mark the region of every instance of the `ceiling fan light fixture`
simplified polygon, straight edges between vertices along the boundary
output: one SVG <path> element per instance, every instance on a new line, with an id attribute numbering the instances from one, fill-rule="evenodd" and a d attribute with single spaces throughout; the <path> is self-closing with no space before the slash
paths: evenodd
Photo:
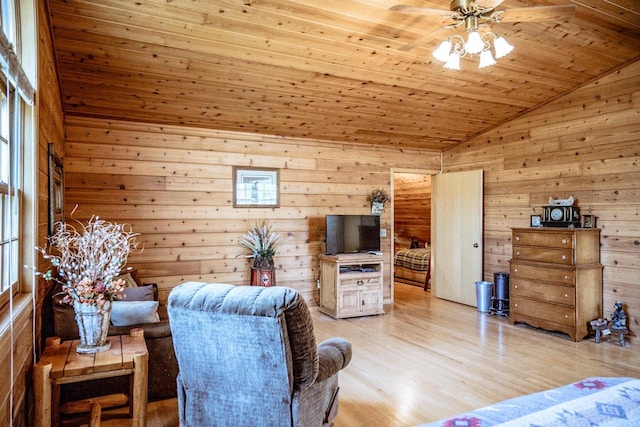
<path id="1" fill-rule="evenodd" d="M 441 43 L 437 49 L 433 51 L 433 55 L 438 61 L 445 62 L 449 59 L 450 54 L 452 45 L 450 40 L 448 39 Z"/>
<path id="2" fill-rule="evenodd" d="M 502 4 L 504 0 L 450 0 L 449 11 L 410 5 L 397 4 L 388 9 L 397 12 L 418 15 L 426 15 L 448 19 L 454 22 L 444 26 L 445 29 L 456 29 L 464 25 L 464 29 L 468 35 L 467 41 L 459 34 L 452 35 L 436 49 L 432 53 L 438 61 L 445 62 L 445 68 L 460 70 L 460 57 L 479 55 L 479 69 L 496 64 L 496 60 L 508 54 L 515 48 L 502 37 L 498 36 L 490 30 L 479 33 L 477 29 L 504 22 L 516 22 L 550 20 L 559 22 L 569 20 L 575 13 L 577 5 L 565 5 L 521 7 L 516 7 L 498 10 L 497 7 Z M 424 42 L 429 37 L 423 36 L 403 46 L 400 50 L 409 50 Z M 529 1 L 517 0 L 522 3 L 532 3 Z"/>
<path id="3" fill-rule="evenodd" d="M 495 58 L 501 58 L 505 56 L 511 52 L 515 48 L 508 43 L 504 37 L 500 36 L 494 40 Z"/>
<path id="4" fill-rule="evenodd" d="M 471 31 L 469 35 L 468 39 L 464 47 L 465 51 L 471 54 L 476 54 L 481 53 L 485 45 L 480 35 L 477 31 Z"/>
<path id="5" fill-rule="evenodd" d="M 496 62 L 493 57 L 490 50 L 486 49 L 487 50 L 483 50 L 480 54 L 479 64 L 478 68 L 482 68 L 496 64 Z"/>
<path id="6" fill-rule="evenodd" d="M 460 70 L 460 54 L 457 52 L 452 52 L 449 56 L 447 61 L 443 67 L 447 69 Z"/>

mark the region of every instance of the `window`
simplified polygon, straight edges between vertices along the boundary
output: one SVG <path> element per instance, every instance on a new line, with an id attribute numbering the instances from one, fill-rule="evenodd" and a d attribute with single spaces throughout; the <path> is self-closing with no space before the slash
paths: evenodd
<path id="1" fill-rule="evenodd" d="M 33 16 L 33 3 L 17 0 L 0 0 L 0 81 L 0 279 L 0 310 L 10 301 L 10 297 L 20 291 L 23 259 L 27 243 L 24 239 L 25 218 L 29 218 L 27 227 L 34 229 L 33 213 L 25 214 L 25 206 L 33 206 L 33 201 L 25 201 L 25 188 L 28 184 L 28 193 L 33 195 L 34 161 L 27 153 L 34 153 L 32 110 L 33 95 L 34 91 L 22 61 L 33 65 L 35 56 L 35 46 L 32 42 L 24 46 L 22 40 L 34 41 L 35 23 L 24 26 L 20 19 L 21 5 L 25 16 Z M 31 31 L 23 37 L 22 29 L 28 27 Z"/>
<path id="2" fill-rule="evenodd" d="M 0 96 L 0 142 L 1 146 L 0 157 L 0 256 L 2 267 L 0 274 L 0 307 L 8 301 L 8 290 L 13 289 L 14 293 L 18 291 L 17 283 L 18 279 L 20 214 L 21 184 L 21 168 L 15 167 L 21 163 L 21 151 L 23 144 L 20 143 L 20 133 L 17 128 L 21 121 L 20 115 L 22 100 L 15 96 L 15 92 L 2 74 L 3 80 L 1 84 L 3 92 Z"/>

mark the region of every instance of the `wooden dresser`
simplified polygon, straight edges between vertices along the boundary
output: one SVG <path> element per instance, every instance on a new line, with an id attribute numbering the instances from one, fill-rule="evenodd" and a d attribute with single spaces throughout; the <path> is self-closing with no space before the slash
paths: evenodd
<path id="1" fill-rule="evenodd" d="M 344 318 L 371 315 L 384 314 L 383 305 L 383 255 L 358 254 L 321 255 L 321 264 L 320 311 L 335 318 Z"/>
<path id="2" fill-rule="evenodd" d="M 588 326 L 591 320 L 601 317 L 603 309 L 602 268 L 600 261 L 600 229 L 539 228 L 513 228 L 512 233 L 512 258 L 510 262 L 510 315 L 509 320 L 511 324 L 521 322 L 548 330 L 567 333 L 573 341 L 579 341 L 591 333 Z"/>

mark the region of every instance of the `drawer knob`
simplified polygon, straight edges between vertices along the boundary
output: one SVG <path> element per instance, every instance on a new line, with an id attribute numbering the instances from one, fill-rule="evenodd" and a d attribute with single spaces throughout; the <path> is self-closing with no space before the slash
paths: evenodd
<path id="1" fill-rule="evenodd" d="M 567 256 L 566 255 L 562 255 L 561 259 L 562 257 L 562 260 L 566 260 L 567 258 Z"/>
<path id="2" fill-rule="evenodd" d="M 516 241 L 520 241 L 520 237 L 518 236 L 516 236 L 515 239 Z"/>
<path id="3" fill-rule="evenodd" d="M 564 297 L 567 298 L 568 298 L 568 294 L 565 294 Z"/>
<path id="4" fill-rule="evenodd" d="M 521 252 L 520 254 L 520 251 L 516 251 L 516 256 L 520 256 Z"/>
<path id="5" fill-rule="evenodd" d="M 518 285 L 514 285 L 514 288 L 517 289 L 518 289 Z"/>
<path id="6" fill-rule="evenodd" d="M 564 317 L 566 318 L 564 319 L 568 319 L 568 317 L 569 317 L 566 313 Z"/>
<path id="7" fill-rule="evenodd" d="M 518 306 L 517 302 L 514 306 L 517 308 Z"/>
<path id="8" fill-rule="evenodd" d="M 518 269 L 516 267 L 514 270 L 515 273 L 518 273 Z"/>
<path id="9" fill-rule="evenodd" d="M 357 282 L 357 286 L 363 286 L 364 284 L 365 283 L 361 280 L 358 280 Z"/>
<path id="10" fill-rule="evenodd" d="M 567 244 L 567 239 L 562 239 L 562 244 Z"/>
<path id="11" fill-rule="evenodd" d="M 564 280 L 568 280 L 569 278 L 569 277 L 565 275 L 564 278 Z"/>

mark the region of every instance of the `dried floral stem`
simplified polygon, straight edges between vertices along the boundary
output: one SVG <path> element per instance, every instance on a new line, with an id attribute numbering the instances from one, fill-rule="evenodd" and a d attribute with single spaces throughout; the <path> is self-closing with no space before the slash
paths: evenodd
<path id="1" fill-rule="evenodd" d="M 124 224 L 115 224 L 102 220 L 97 217 L 93 217 L 84 225 L 80 231 L 68 223 L 56 223 L 56 232 L 48 238 L 48 244 L 47 248 L 35 247 L 45 258 L 51 261 L 51 265 L 57 269 L 57 274 L 54 278 L 51 268 L 42 275 L 47 280 L 52 280 L 62 284 L 66 302 L 76 300 L 86 303 L 96 303 L 100 304 L 105 300 L 112 300 L 116 298 L 122 288 L 122 281 L 114 280 L 126 264 L 128 256 L 132 250 L 137 249 L 138 245 L 136 238 L 139 234 L 132 232 L 130 227 Z"/>
<path id="2" fill-rule="evenodd" d="M 382 188 L 373 191 L 371 195 L 371 200 L 374 202 L 383 203 L 387 203 L 385 202 L 389 201 L 390 197 L 386 191 Z"/>

